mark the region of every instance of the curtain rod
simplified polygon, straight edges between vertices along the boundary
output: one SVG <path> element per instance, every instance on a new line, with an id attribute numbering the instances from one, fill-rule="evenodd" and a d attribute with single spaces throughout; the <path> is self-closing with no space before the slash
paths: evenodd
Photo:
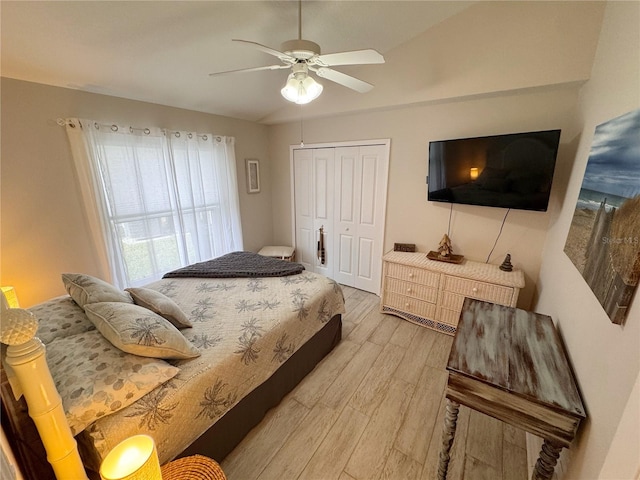
<path id="1" fill-rule="evenodd" d="M 72 120 L 58 117 L 55 122 L 60 126 L 68 126 L 75 128 L 76 126 Z M 148 135 L 152 132 L 149 128 L 135 127 L 129 126 L 129 130 L 132 134 L 135 131 L 140 131 L 147 135 Z M 97 129 L 100 126 L 108 126 L 112 131 L 116 132 L 121 128 L 115 124 L 102 124 L 97 122 L 93 122 Z M 181 138 L 182 132 L 180 131 L 159 128 L 165 134 L 172 134 L 177 138 Z M 202 134 L 187 132 L 186 135 L 190 140 L 194 135 L 201 138 L 206 141 L 208 138 L 208 134 Z M 216 141 L 221 142 L 224 136 L 214 135 L 212 136 Z"/>

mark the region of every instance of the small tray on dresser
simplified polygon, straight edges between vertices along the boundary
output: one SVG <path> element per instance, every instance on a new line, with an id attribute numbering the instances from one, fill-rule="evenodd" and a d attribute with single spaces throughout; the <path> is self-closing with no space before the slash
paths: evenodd
<path id="1" fill-rule="evenodd" d="M 449 263 L 460 264 L 464 259 L 464 255 L 456 255 L 452 254 L 447 257 L 440 256 L 438 252 L 434 251 L 430 251 L 427 255 L 427 258 L 431 260 L 441 261 Z"/>

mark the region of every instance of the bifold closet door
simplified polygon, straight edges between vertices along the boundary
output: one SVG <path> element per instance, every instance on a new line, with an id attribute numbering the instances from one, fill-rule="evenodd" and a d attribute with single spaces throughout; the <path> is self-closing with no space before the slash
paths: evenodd
<path id="1" fill-rule="evenodd" d="M 384 213 L 386 198 L 388 159 L 386 149 L 381 145 L 346 147 L 335 148 L 335 184 L 334 227 L 335 231 L 334 244 L 335 251 L 334 278 L 337 282 L 377 294 L 380 292 L 383 246 L 384 222 Z"/>
<path id="2" fill-rule="evenodd" d="M 294 190 L 296 261 L 303 264 L 307 270 L 325 275 L 333 278 L 333 238 L 334 156 L 335 150 L 331 148 L 294 150 Z M 324 259 L 318 255 L 321 227 L 323 230 L 322 245 L 324 249 Z"/>

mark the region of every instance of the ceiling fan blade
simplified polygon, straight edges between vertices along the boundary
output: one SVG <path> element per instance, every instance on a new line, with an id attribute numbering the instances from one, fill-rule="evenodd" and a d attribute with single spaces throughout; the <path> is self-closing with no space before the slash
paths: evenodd
<path id="1" fill-rule="evenodd" d="M 254 47 L 264 52 L 277 57 L 285 62 L 292 63 L 296 62 L 295 58 L 287 54 L 261 44 L 256 42 L 238 39 L 234 39 L 231 41 L 243 43 Z"/>
<path id="2" fill-rule="evenodd" d="M 351 65 L 364 64 L 380 64 L 385 62 L 384 58 L 378 51 L 371 49 L 364 49 L 366 50 L 349 51 L 330 54 L 320 55 L 316 58 L 316 63 L 321 66 Z"/>
<path id="3" fill-rule="evenodd" d="M 373 85 L 356 78 L 326 67 L 319 68 L 309 68 L 314 71 L 321 77 L 337 83 L 361 93 L 365 93 L 373 89 Z"/>
<path id="4" fill-rule="evenodd" d="M 210 73 L 209 76 L 216 76 L 235 73 L 241 73 L 257 71 L 266 70 L 288 69 L 291 67 L 288 65 L 271 65 L 269 66 L 258 67 L 250 68 L 240 69 L 218 72 Z"/>

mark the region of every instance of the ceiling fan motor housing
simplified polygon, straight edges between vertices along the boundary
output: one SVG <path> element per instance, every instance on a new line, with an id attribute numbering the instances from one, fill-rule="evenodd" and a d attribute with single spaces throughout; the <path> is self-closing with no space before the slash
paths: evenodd
<path id="1" fill-rule="evenodd" d="M 281 50 L 285 53 L 294 57 L 299 60 L 306 60 L 321 54 L 320 46 L 316 43 L 311 41 L 300 39 L 283 42 Z"/>

